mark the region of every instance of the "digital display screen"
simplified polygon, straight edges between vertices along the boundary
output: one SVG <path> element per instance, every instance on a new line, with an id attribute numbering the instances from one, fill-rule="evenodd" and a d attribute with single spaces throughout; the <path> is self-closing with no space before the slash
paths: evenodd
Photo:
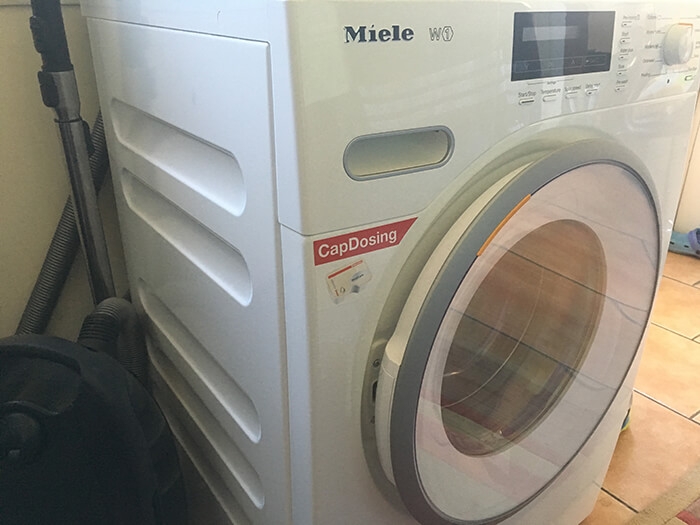
<path id="1" fill-rule="evenodd" d="M 513 52 L 511 75 L 511 81 L 546 78 L 558 76 L 583 74 L 610 70 L 615 16 L 615 11 L 596 11 L 594 12 L 529 12 L 515 13 L 514 21 Z"/>
<path id="2" fill-rule="evenodd" d="M 545 27 L 527 27 L 523 28 L 522 38 L 523 42 L 558 40 L 577 39 L 579 34 L 579 26 L 547 26 Z"/>

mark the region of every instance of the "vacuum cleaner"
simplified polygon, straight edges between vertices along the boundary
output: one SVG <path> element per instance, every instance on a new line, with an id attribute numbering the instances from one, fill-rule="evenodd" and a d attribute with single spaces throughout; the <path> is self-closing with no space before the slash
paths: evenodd
<path id="1" fill-rule="evenodd" d="M 101 161 L 91 163 L 92 139 L 88 126 L 81 118 L 77 87 L 68 49 L 59 0 L 33 0 L 30 27 L 43 64 L 38 76 L 43 103 L 55 111 L 71 183 L 72 206 L 68 204 L 56 235 L 15 336 L 0 340 L 0 525 L 185 525 L 187 521 L 185 490 L 173 437 L 164 416 L 147 391 L 147 357 L 144 339 L 134 307 L 126 299 L 116 298 L 92 175 L 98 164 L 105 164 L 106 154 L 102 145 Z M 43 330 L 65 273 L 56 269 L 70 267 L 76 234 L 83 247 L 95 309 L 83 323 L 77 342 L 37 334 Z"/>

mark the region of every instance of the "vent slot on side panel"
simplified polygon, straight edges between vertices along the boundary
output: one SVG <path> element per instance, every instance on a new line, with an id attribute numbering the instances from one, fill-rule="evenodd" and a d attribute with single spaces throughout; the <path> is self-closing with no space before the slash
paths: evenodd
<path id="1" fill-rule="evenodd" d="M 264 507 L 265 497 L 263 486 L 258 474 L 235 443 L 208 410 L 167 357 L 153 345 L 149 345 L 151 362 L 161 382 L 178 399 L 182 409 L 176 412 L 180 420 L 192 438 L 207 456 L 228 489 L 235 495 L 250 503 L 259 510 Z"/>
<path id="2" fill-rule="evenodd" d="M 242 306 L 248 306 L 252 298 L 252 284 L 249 269 L 241 253 L 220 238 L 196 220 L 142 182 L 133 174 L 127 170 L 122 170 L 122 181 L 123 191 L 128 205 L 137 215 L 174 247 L 187 259 L 204 272 Z"/>
<path id="3" fill-rule="evenodd" d="M 113 98 L 111 105 L 113 123 L 118 140 L 126 147 L 186 185 L 236 216 L 242 215 L 246 203 L 246 194 L 242 172 L 238 162 L 230 152 L 225 151 L 118 100 Z"/>
<path id="4" fill-rule="evenodd" d="M 195 428 L 191 428 L 196 424 L 182 415 L 185 410 L 176 398 L 158 372 L 152 373 L 154 395 L 158 403 L 167 415 L 179 414 L 178 418 L 168 417 L 168 422 L 175 437 L 186 453 L 216 499 L 233 524 L 238 525 L 252 525 L 252 521 L 243 509 L 240 503 L 233 496 L 232 492 L 219 472 L 221 468 L 211 461 L 207 449 L 199 443 L 197 438 L 201 439 L 201 433 Z"/>
<path id="5" fill-rule="evenodd" d="M 151 324 L 150 331 L 158 340 L 159 347 L 203 401 L 222 426 L 229 426 L 231 418 L 252 443 L 259 443 L 261 436 L 261 425 L 258 413 L 252 401 L 235 381 L 215 360 L 211 355 L 168 308 L 153 294 L 147 290 L 145 283 L 139 283 L 138 297 Z M 227 428 L 227 433 L 232 434 Z"/>

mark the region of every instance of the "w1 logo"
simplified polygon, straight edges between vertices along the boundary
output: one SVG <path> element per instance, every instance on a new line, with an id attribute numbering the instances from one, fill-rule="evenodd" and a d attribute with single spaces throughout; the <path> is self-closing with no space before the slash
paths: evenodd
<path id="1" fill-rule="evenodd" d="M 433 27 L 429 28 L 430 40 L 436 42 L 441 40 L 446 42 L 451 41 L 454 36 L 454 29 L 450 26 L 443 26 L 441 27 Z"/>

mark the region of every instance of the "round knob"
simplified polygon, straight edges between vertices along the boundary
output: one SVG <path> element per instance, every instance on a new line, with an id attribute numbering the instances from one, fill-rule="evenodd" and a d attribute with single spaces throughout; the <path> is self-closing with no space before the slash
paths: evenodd
<path id="1" fill-rule="evenodd" d="M 683 64 L 689 61 L 692 55 L 694 47 L 693 34 L 693 24 L 674 24 L 666 33 L 663 45 L 663 57 L 666 64 L 669 65 Z"/>

